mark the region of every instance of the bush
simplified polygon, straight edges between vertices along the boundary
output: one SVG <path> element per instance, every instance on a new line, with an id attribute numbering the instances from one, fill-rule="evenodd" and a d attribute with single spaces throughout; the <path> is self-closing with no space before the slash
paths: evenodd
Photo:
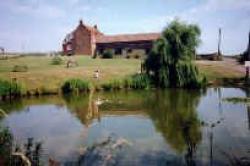
<path id="1" fill-rule="evenodd" d="M 114 90 L 127 89 L 149 89 L 151 87 L 151 83 L 149 77 L 147 75 L 143 74 L 138 74 L 130 77 L 128 77 L 122 80 L 123 81 L 118 80 L 114 80 L 110 82 L 102 84 L 101 86 L 103 90 L 108 91 Z"/>
<path id="2" fill-rule="evenodd" d="M 27 72 L 28 71 L 28 67 L 25 65 L 15 65 L 13 68 L 12 72 Z"/>
<path id="3" fill-rule="evenodd" d="M 126 89 L 131 89 L 132 87 L 133 81 L 131 77 L 127 77 L 129 78 L 125 78 L 123 81 L 123 87 Z"/>
<path id="4" fill-rule="evenodd" d="M 111 49 L 106 49 L 108 50 L 105 50 L 102 56 L 103 59 L 112 59 L 113 57 L 113 53 Z"/>
<path id="5" fill-rule="evenodd" d="M 115 80 L 111 81 L 107 83 L 102 84 L 102 86 L 103 90 L 107 91 L 114 90 L 119 90 L 123 88 L 123 82 L 118 80 Z"/>
<path id="6" fill-rule="evenodd" d="M 0 95 L 3 99 L 4 98 L 8 96 L 20 96 L 21 94 L 21 87 L 22 86 L 18 85 L 18 83 L 14 82 L 11 83 L 11 82 L 3 80 L 0 80 Z"/>
<path id="7" fill-rule="evenodd" d="M 53 57 L 53 58 L 51 62 L 52 65 L 61 65 L 63 63 L 63 59 L 61 57 L 57 56 Z"/>
<path id="8" fill-rule="evenodd" d="M 108 91 L 112 90 L 112 84 L 110 83 L 105 83 L 101 85 L 102 89 L 106 91 Z"/>
<path id="9" fill-rule="evenodd" d="M 137 54 L 133 57 L 136 59 L 140 59 L 141 56 Z"/>
<path id="10" fill-rule="evenodd" d="M 127 84 L 124 85 L 128 86 L 127 83 L 131 83 L 130 84 L 130 88 L 135 89 L 149 89 L 151 87 L 151 83 L 150 79 L 147 75 L 143 74 L 137 74 L 132 76 L 130 81 L 128 82 L 128 80 L 124 82 Z"/>
<path id="11" fill-rule="evenodd" d="M 61 88 L 63 93 L 66 94 L 64 93 L 80 92 L 86 92 L 90 91 L 91 87 L 90 83 L 86 81 L 79 79 L 72 79 L 68 80 L 65 82 Z"/>

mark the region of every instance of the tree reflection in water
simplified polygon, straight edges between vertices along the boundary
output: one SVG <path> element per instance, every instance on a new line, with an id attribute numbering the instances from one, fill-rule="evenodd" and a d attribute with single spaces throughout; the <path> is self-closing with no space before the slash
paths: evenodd
<path id="1" fill-rule="evenodd" d="M 202 93 L 198 91 L 173 90 L 172 90 L 167 91 L 159 91 L 148 96 L 145 101 L 145 105 L 152 120 L 157 130 L 161 132 L 166 141 L 177 153 L 181 153 L 185 152 L 185 160 L 187 165 L 195 165 L 195 154 L 197 146 L 200 142 L 202 138 L 201 127 L 200 122 L 197 115 L 196 109 L 199 102 L 200 97 Z"/>
<path id="2" fill-rule="evenodd" d="M 138 165 L 147 165 L 147 163 L 153 163 L 150 165 L 158 165 L 158 163 L 170 163 L 173 165 L 199 165 L 200 162 L 196 153 L 197 150 L 202 138 L 202 130 L 205 131 L 204 128 L 209 129 L 208 137 L 209 145 L 213 154 L 213 128 L 215 129 L 218 124 L 217 120 L 210 123 L 204 122 L 200 122 L 196 110 L 203 92 L 196 90 L 169 90 L 167 91 L 148 91 L 100 93 L 85 95 L 64 96 L 64 98 L 57 97 L 37 98 L 19 101 L 13 101 L 0 107 L 5 110 L 9 110 L 8 114 L 12 111 L 26 110 L 32 105 L 52 104 L 65 107 L 78 118 L 84 127 L 84 133 L 87 137 L 93 124 L 101 120 L 101 114 L 103 117 L 113 115 L 119 116 L 130 115 L 143 115 L 143 117 L 149 116 L 158 132 L 162 135 L 166 142 L 178 155 L 166 152 L 166 149 L 139 152 L 136 157 Z M 81 161 L 91 161 L 95 155 L 99 156 L 103 154 L 101 161 L 107 157 L 109 159 L 109 152 L 112 153 L 113 159 L 118 161 L 114 162 L 124 161 L 123 156 L 128 154 L 125 152 L 120 155 L 123 149 L 120 149 L 113 154 L 113 149 L 109 147 L 121 140 L 112 138 L 107 140 L 107 144 L 101 144 L 94 142 L 92 146 L 86 147 L 86 149 L 90 149 L 80 156 Z M 220 115 L 222 112 L 222 103 L 219 102 L 218 108 Z M 250 108 L 247 104 L 249 125 L 250 126 Z M 124 146 L 125 148 L 129 148 L 136 152 L 135 146 Z M 131 129 L 131 132 L 140 132 L 136 127 Z M 217 89 L 219 98 L 222 96 L 220 89 Z M 39 150 L 39 146 L 33 146 L 32 151 L 38 148 Z M 99 105 L 97 101 L 105 101 L 103 104 Z M 211 154 L 211 165 L 213 165 L 213 155 Z M 248 90 L 247 94 L 248 98 L 250 93 Z M 106 147 L 107 153 L 103 153 Z M 29 142 L 26 147 L 30 147 Z M 209 153 L 209 147 L 206 152 Z M 29 156 L 30 152 L 25 155 Z"/>
<path id="3" fill-rule="evenodd" d="M 77 115 L 77 117 L 81 122 L 83 124 L 87 127 L 88 127 L 92 124 L 94 119 L 98 119 L 99 122 L 100 120 L 100 116 L 98 106 L 95 102 L 97 101 L 94 99 L 93 98 L 93 93 L 88 94 L 90 95 L 79 95 L 81 96 L 76 95 L 64 96 L 67 106 L 71 111 Z"/>
<path id="4" fill-rule="evenodd" d="M 166 141 L 176 152 L 180 154 L 185 153 L 185 160 L 187 165 L 195 165 L 196 161 L 195 156 L 196 149 L 202 138 L 201 128 L 201 124 L 198 118 L 196 110 L 200 98 L 203 92 L 195 90 L 193 91 L 181 90 L 170 90 L 166 91 L 159 91 L 152 93 L 143 94 L 139 99 L 138 96 L 132 97 L 125 97 L 123 101 L 125 102 L 122 109 L 126 109 L 126 105 L 128 110 L 131 108 L 137 109 L 145 109 L 152 120 L 157 130 L 162 134 Z M 77 96 L 65 97 L 67 105 L 72 111 L 76 113 L 78 117 L 84 125 L 88 126 L 93 123 L 93 120 L 96 119 L 100 120 L 100 116 L 99 109 L 101 110 L 96 103 L 97 98 L 91 94 L 88 96 Z M 113 108 L 117 101 L 112 102 Z M 87 159 L 85 154 L 83 158 Z M 134 105 L 131 107 L 131 103 Z M 118 105 L 119 107 L 122 105 Z"/>
<path id="5" fill-rule="evenodd" d="M 247 104 L 247 108 L 248 122 L 248 127 L 250 131 L 250 104 Z M 250 98 L 250 89 L 248 89 L 250 88 L 246 89 L 246 97 Z"/>

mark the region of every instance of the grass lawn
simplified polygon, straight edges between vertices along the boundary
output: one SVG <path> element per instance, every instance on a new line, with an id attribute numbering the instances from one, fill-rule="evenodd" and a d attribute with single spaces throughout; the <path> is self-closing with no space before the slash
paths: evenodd
<path id="1" fill-rule="evenodd" d="M 39 57 L 32 56 L 22 57 L 12 59 L 4 60 L 0 60 L 0 79 L 10 80 L 12 78 L 17 78 L 18 82 L 23 86 L 25 90 L 45 89 L 51 91 L 57 91 L 63 83 L 66 80 L 70 78 L 79 78 L 90 81 L 96 84 L 100 83 L 114 79 L 118 79 L 123 78 L 128 75 L 130 75 L 140 71 L 140 67 L 141 61 L 137 59 L 93 59 L 87 56 L 75 56 L 74 58 L 78 63 L 77 67 L 66 68 L 66 59 L 69 57 L 63 57 L 65 62 L 61 65 L 51 65 L 52 57 L 47 57 L 43 56 Z M 28 66 L 28 72 L 12 72 L 14 65 L 24 65 Z M 98 69 L 100 72 L 100 78 L 98 81 L 93 78 L 94 71 Z"/>
<path id="2" fill-rule="evenodd" d="M 65 63 L 67 57 L 63 57 L 65 62 L 61 65 L 51 65 L 52 57 L 42 56 L 37 57 L 33 56 L 28 56 L 26 57 L 22 57 L 4 60 L 0 60 L 0 79 L 10 80 L 12 78 L 17 78 L 18 82 L 21 84 L 25 91 L 27 90 L 31 91 L 37 89 L 45 89 L 49 91 L 56 91 L 60 88 L 64 81 L 70 78 L 79 78 L 90 81 L 95 84 L 97 84 L 108 81 L 114 79 L 120 79 L 125 77 L 136 73 L 140 71 L 141 60 L 135 59 L 93 59 L 87 56 L 77 56 L 73 57 L 77 60 L 79 66 L 75 67 L 67 68 Z M 198 62 L 197 64 L 201 73 L 205 74 L 210 82 L 216 79 L 227 78 L 236 78 L 244 76 L 244 74 L 236 68 L 233 68 L 232 65 L 221 63 L 220 62 L 216 63 L 208 61 L 206 62 Z M 12 72 L 14 65 L 24 65 L 28 66 L 28 72 Z M 98 81 L 93 78 L 94 70 L 100 70 L 100 78 Z"/>

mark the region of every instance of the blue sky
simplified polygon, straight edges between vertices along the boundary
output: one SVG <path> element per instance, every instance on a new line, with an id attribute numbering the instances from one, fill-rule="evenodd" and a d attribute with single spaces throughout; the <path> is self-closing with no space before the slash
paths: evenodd
<path id="1" fill-rule="evenodd" d="M 242 52 L 247 48 L 248 38 L 248 34 L 250 30 L 250 0 L 52 0 L 5 0 L 0 3 L 0 21 L 0 46 L 3 46 L 8 51 L 43 52 L 57 50 L 61 50 L 61 42 L 65 35 L 72 30 L 78 25 L 79 19 L 83 19 L 84 22 L 91 25 L 97 24 L 99 29 L 106 34 L 132 33 L 149 32 L 160 32 L 165 27 L 174 19 L 177 18 L 188 23 L 195 23 L 199 25 L 202 31 L 201 38 L 202 42 L 198 49 L 198 52 L 206 53 L 209 52 L 215 52 L 217 49 L 218 27 L 222 27 L 222 51 L 226 54 L 233 54 Z"/>

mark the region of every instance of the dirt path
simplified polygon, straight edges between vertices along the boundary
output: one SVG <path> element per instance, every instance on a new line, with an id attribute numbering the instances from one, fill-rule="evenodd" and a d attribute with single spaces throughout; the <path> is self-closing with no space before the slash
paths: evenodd
<path id="1" fill-rule="evenodd" d="M 224 61 L 225 65 L 229 67 L 231 66 L 233 69 L 242 73 L 245 74 L 245 70 L 246 70 L 244 65 L 240 65 L 235 59 L 231 58 L 225 58 Z"/>
<path id="2" fill-rule="evenodd" d="M 224 58 L 224 60 L 222 61 L 212 61 L 204 60 L 196 61 L 196 63 L 200 69 L 206 71 L 209 77 L 220 78 L 231 78 L 240 77 L 244 77 L 245 73 L 245 69 L 244 65 L 239 64 L 235 59 L 231 58 Z"/>

